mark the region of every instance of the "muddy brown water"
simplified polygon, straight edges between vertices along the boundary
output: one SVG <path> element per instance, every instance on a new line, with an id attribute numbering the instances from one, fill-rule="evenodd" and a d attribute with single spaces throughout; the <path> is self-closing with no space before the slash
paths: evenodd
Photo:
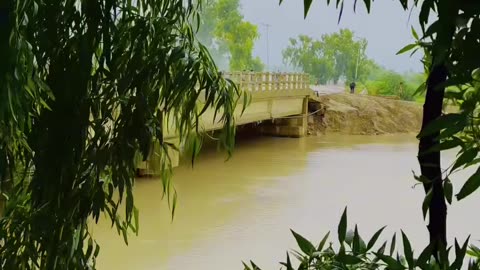
<path id="1" fill-rule="evenodd" d="M 332 231 L 332 236 L 336 238 L 336 227 L 344 207 L 348 205 L 349 225 L 358 224 L 361 233 L 367 240 L 380 226 L 387 225 L 386 235 L 403 228 L 416 248 L 420 249 L 428 241 L 421 212 L 421 204 L 424 195 L 421 187 L 413 188 L 412 170 L 418 171 L 416 156 L 416 141 L 413 135 L 366 136 L 346 136 L 333 134 L 299 139 L 259 137 L 240 142 L 232 158 L 226 163 L 224 155 L 208 150 L 202 153 L 193 169 L 184 165 L 175 170 L 174 183 L 179 195 L 178 206 L 173 223 L 166 201 L 161 199 L 162 182 L 155 179 L 142 179 L 137 181 L 135 189 L 136 204 L 140 211 L 140 232 L 138 237 L 131 236 L 128 248 L 123 241 L 104 221 L 93 227 L 93 234 L 101 245 L 101 252 L 98 261 L 98 269 L 127 269 L 150 270 L 159 269 L 190 270 L 242 269 L 241 261 L 253 260 L 264 269 L 279 269 L 279 262 L 285 258 L 285 250 L 297 247 L 288 229 L 293 229 L 317 243 L 327 231 Z M 462 202 L 457 202 L 449 210 L 449 234 L 463 239 L 471 232 L 474 242 L 480 239 L 480 218 L 478 212 L 479 193 Z M 453 177 L 454 186 L 458 189 L 463 182 L 466 172 Z M 454 153 L 446 153 L 445 165 L 453 158 Z"/>

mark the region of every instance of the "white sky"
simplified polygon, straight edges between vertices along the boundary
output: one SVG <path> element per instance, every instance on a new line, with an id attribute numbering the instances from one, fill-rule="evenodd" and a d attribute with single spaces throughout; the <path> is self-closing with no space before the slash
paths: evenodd
<path id="1" fill-rule="evenodd" d="M 337 25 L 339 12 L 335 9 L 335 5 L 326 6 L 326 0 L 317 0 L 313 2 L 311 9 L 306 19 L 303 18 L 303 1 L 297 0 L 285 0 L 280 7 L 277 0 L 241 0 L 242 11 L 246 20 L 258 25 L 261 36 L 256 43 L 254 54 L 262 59 L 265 64 L 267 59 L 266 27 L 261 24 L 270 24 L 269 33 L 270 69 L 275 70 L 283 65 L 281 52 L 288 44 L 288 39 L 303 34 L 319 38 L 322 34 L 335 32 L 342 28 L 348 28 L 354 31 L 356 36 L 366 38 L 368 42 L 367 55 L 381 65 L 399 72 L 410 71 L 422 71 L 421 57 L 418 53 L 411 58 L 409 54 L 395 55 L 398 50 L 413 41 L 410 28 L 413 24 L 419 32 L 418 21 L 418 13 L 414 10 L 409 21 L 409 12 L 403 10 L 398 0 L 379 0 L 372 3 L 371 15 L 367 13 L 362 0 L 358 0 L 356 13 L 353 12 L 353 0 L 345 0 L 345 6 L 341 21 Z M 330 1 L 335 4 L 335 0 Z"/>

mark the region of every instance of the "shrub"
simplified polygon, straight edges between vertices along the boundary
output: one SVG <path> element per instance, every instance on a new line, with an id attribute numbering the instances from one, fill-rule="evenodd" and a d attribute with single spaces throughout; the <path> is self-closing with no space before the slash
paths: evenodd
<path id="1" fill-rule="evenodd" d="M 295 269 L 291 259 L 291 255 L 298 260 L 299 263 L 296 269 L 301 270 L 318 270 L 341 269 L 351 270 L 356 269 L 388 269 L 392 270 L 411 269 L 434 270 L 461 270 L 467 254 L 471 257 L 468 266 L 468 270 L 476 270 L 480 269 L 479 259 L 480 257 L 480 249 L 474 246 L 468 247 L 469 240 L 468 238 L 461 247 L 456 240 L 454 246 L 455 256 L 452 262 L 450 259 L 450 252 L 453 247 L 440 247 L 438 254 L 432 254 L 432 248 L 429 244 L 417 257 L 415 254 L 407 236 L 402 230 L 401 235 L 402 246 L 401 250 L 396 251 L 397 245 L 397 234 L 394 234 L 390 241 L 386 241 L 379 245 L 377 244 L 385 227 L 380 228 L 366 243 L 361 236 L 356 225 L 354 229 L 347 232 L 347 210 L 345 209 L 338 226 L 338 249 L 335 249 L 332 242 L 327 244 L 330 233 L 327 233 L 317 246 L 299 234 L 292 230 L 292 233 L 298 245 L 300 251 L 295 251 L 287 252 L 286 261 L 280 263 L 284 269 L 289 270 Z M 250 265 L 243 263 L 245 270 L 262 270 L 254 262 L 250 262 Z"/>

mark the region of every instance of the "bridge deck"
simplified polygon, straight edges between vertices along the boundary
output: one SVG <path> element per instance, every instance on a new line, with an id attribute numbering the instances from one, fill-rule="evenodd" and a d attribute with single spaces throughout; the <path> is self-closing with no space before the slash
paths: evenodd
<path id="1" fill-rule="evenodd" d="M 231 79 L 239 86 L 242 91 L 248 91 L 251 96 L 250 103 L 242 114 L 243 100 L 240 100 L 235 111 L 235 121 L 236 125 L 240 125 L 289 116 L 302 114 L 304 107 L 304 100 L 307 98 L 312 101 L 318 101 L 317 94 L 313 91 L 310 88 L 308 75 L 302 74 L 278 73 L 228 73 L 224 75 Z M 222 123 L 214 120 L 214 108 L 208 108 L 200 119 L 200 130 L 206 131 L 210 131 L 222 128 Z M 172 123 L 167 129 L 164 139 L 172 139 L 178 136 L 175 131 L 174 125 Z"/>

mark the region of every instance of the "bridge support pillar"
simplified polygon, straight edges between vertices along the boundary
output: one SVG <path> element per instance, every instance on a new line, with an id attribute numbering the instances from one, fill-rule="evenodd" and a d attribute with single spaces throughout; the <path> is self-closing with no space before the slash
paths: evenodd
<path id="1" fill-rule="evenodd" d="M 260 129 L 261 133 L 265 135 L 284 137 L 293 137 L 297 138 L 307 136 L 308 120 L 308 98 L 305 98 L 303 103 L 302 114 L 275 119 L 274 119 L 269 123 L 263 123 Z"/>

